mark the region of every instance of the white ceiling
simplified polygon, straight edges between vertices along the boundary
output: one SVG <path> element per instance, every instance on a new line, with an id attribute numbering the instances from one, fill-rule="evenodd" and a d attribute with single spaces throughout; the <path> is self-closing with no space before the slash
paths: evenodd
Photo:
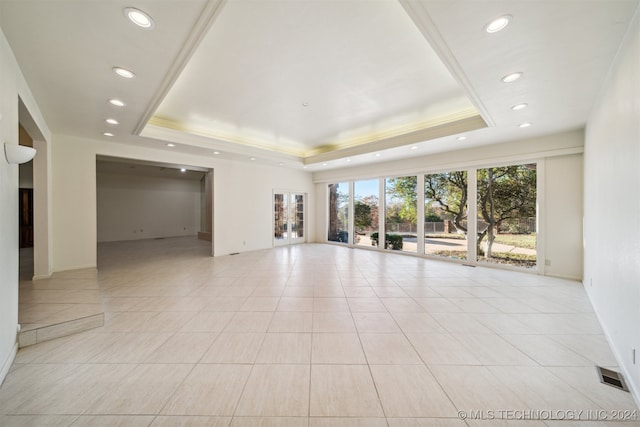
<path id="1" fill-rule="evenodd" d="M 397 1 L 352 0 L 341 2 L 284 2 L 236 0 L 227 2 L 183 71 L 155 113 L 156 123 L 200 133 L 218 139 L 251 145 L 305 157 L 348 145 L 360 144 L 379 139 L 379 133 L 399 128 L 397 133 L 406 133 L 406 128 L 426 127 L 425 120 L 445 122 L 478 115 L 461 87 L 451 75 Z"/>
<path id="2" fill-rule="evenodd" d="M 381 161 L 532 137 L 583 127 L 639 0 L 538 1 L 430 0 L 188 0 L 57 0 L 0 0 L 0 24 L 52 132 L 209 156 L 245 160 L 255 156 L 257 162 L 319 170 Z M 123 8 L 133 6 L 150 13 L 156 24 L 153 30 L 138 29 L 123 16 Z M 505 13 L 514 17 L 507 29 L 491 35 L 482 30 L 490 20 Z M 125 80 L 112 73 L 113 66 L 122 66 L 136 72 L 135 79 Z M 516 83 L 504 84 L 499 78 L 515 70 L 525 73 Z M 109 98 L 120 98 L 128 104 L 121 110 L 106 103 Z M 520 101 L 530 105 L 517 113 L 509 108 Z M 103 122 L 109 116 L 121 121 L 116 127 Z M 531 128 L 518 128 L 522 122 L 532 122 Z M 109 130 L 115 137 L 101 136 Z M 167 140 L 177 144 L 167 148 Z"/>

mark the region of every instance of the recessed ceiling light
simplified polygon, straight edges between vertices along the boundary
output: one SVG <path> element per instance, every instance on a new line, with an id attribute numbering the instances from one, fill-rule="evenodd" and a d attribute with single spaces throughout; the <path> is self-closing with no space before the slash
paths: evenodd
<path id="1" fill-rule="evenodd" d="M 506 27 L 509 23 L 513 16 L 508 15 L 504 15 L 497 18 L 492 21 L 485 27 L 485 31 L 489 33 L 495 33 L 500 31 Z"/>
<path id="2" fill-rule="evenodd" d="M 376 157 L 380 157 L 382 155 L 380 153 L 376 153 L 375 155 Z"/>
<path id="3" fill-rule="evenodd" d="M 115 73 L 121 77 L 129 79 L 135 77 L 135 73 L 131 71 L 124 68 L 118 67 L 114 67 L 113 70 Z"/>
<path id="4" fill-rule="evenodd" d="M 522 76 L 522 72 L 515 72 L 502 77 L 502 82 L 507 83 L 515 82 L 517 80 Z"/>
<path id="5" fill-rule="evenodd" d="M 175 144 L 171 143 L 166 144 L 167 147 L 175 147 Z"/>
<path id="6" fill-rule="evenodd" d="M 348 158 L 344 160 L 347 162 L 351 162 L 351 160 L 352 159 Z"/>
<path id="7" fill-rule="evenodd" d="M 283 166 L 284 164 L 285 163 L 281 162 L 280 161 L 279 166 Z"/>
<path id="8" fill-rule="evenodd" d="M 119 124 L 118 120 L 111 118 L 107 118 L 105 121 L 106 123 L 114 125 L 118 125 Z"/>
<path id="9" fill-rule="evenodd" d="M 255 161 L 257 159 L 255 157 L 251 157 L 250 159 L 251 161 Z"/>
<path id="10" fill-rule="evenodd" d="M 305 165 L 304 164 L 303 169 L 306 169 L 308 167 Z"/>
<path id="11" fill-rule="evenodd" d="M 118 99 L 111 99 L 110 98 L 109 103 L 115 106 L 122 107 L 124 107 L 126 104 L 122 101 Z"/>
<path id="12" fill-rule="evenodd" d="M 526 123 L 522 123 L 518 126 L 521 128 L 524 128 L 529 127 L 533 124 L 529 122 L 524 122 Z"/>
<path id="13" fill-rule="evenodd" d="M 218 155 L 221 153 L 218 151 L 214 151 L 213 155 L 214 153 L 214 155 Z"/>
<path id="14" fill-rule="evenodd" d="M 185 168 L 181 168 L 180 171 L 184 173 L 185 171 L 186 173 L 186 169 Z"/>
<path id="15" fill-rule="evenodd" d="M 524 109 L 529 105 L 526 103 L 521 103 L 519 104 L 513 105 L 511 108 L 512 110 L 517 111 Z"/>
<path id="16" fill-rule="evenodd" d="M 138 26 L 145 29 L 151 29 L 155 26 L 153 19 L 146 13 L 138 9 L 131 7 L 126 7 L 124 11 L 125 16 L 132 22 Z"/>
<path id="17" fill-rule="evenodd" d="M 115 135 L 112 133 L 108 132 L 104 132 L 103 135 L 108 137 L 112 137 Z"/>
<path id="18" fill-rule="evenodd" d="M 323 163 L 323 166 L 327 166 L 329 164 L 327 163 Z"/>
<path id="19" fill-rule="evenodd" d="M 468 138 L 465 136 L 460 136 L 456 138 L 456 139 L 460 141 L 465 140 Z"/>
<path id="20" fill-rule="evenodd" d="M 418 146 L 413 146 L 412 145 L 411 150 L 415 150 L 418 149 Z"/>

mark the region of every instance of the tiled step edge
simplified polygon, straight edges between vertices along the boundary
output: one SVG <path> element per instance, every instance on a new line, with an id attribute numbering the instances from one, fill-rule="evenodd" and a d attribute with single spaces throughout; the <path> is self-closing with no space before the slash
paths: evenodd
<path id="1" fill-rule="evenodd" d="M 93 315 L 35 329 L 20 332 L 18 339 L 19 344 L 19 348 L 25 347 L 47 341 L 104 326 L 104 313 L 101 313 Z"/>

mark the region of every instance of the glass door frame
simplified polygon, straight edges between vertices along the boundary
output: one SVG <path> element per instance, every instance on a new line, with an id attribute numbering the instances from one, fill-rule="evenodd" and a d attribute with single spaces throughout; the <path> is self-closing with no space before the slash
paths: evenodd
<path id="1" fill-rule="evenodd" d="M 307 200 L 307 194 L 303 192 L 295 191 L 273 190 L 272 197 L 272 232 L 273 246 L 281 246 L 306 242 L 306 238 L 307 226 L 306 222 Z M 276 195 L 283 195 L 286 201 L 285 206 L 284 213 L 286 217 L 285 226 L 284 237 L 281 239 L 276 238 L 276 211 L 275 206 L 276 200 Z M 297 210 L 298 204 L 296 201 L 296 196 L 302 196 L 302 237 L 292 237 L 291 230 L 298 224 L 295 217 L 298 213 Z"/>
<path id="2" fill-rule="evenodd" d="M 467 239 L 467 260 L 454 259 L 426 254 L 424 244 L 417 245 L 417 252 L 401 252 L 405 255 L 421 257 L 472 266 L 479 266 L 545 275 L 545 232 L 546 228 L 545 217 L 545 159 L 537 156 L 524 157 L 492 162 L 483 161 L 469 162 L 451 167 L 427 169 L 422 172 L 413 173 L 409 172 L 394 174 L 381 174 L 375 177 L 364 176 L 355 178 L 340 180 L 340 183 L 347 183 L 352 196 L 354 192 L 354 185 L 356 181 L 378 179 L 379 183 L 379 236 L 385 236 L 386 208 L 386 179 L 404 176 L 417 176 L 417 236 L 424 236 L 424 204 L 425 200 L 424 185 L 424 175 L 454 171 L 467 171 L 467 218 L 477 218 L 477 174 L 479 169 L 494 167 L 512 166 L 526 164 L 536 164 L 537 175 L 536 184 L 536 255 L 537 259 L 536 266 L 532 268 L 526 268 L 504 264 L 495 264 L 478 261 L 476 244 L 477 234 L 477 220 L 468 220 Z M 349 198 L 349 239 L 347 246 L 360 249 L 393 252 L 382 245 L 367 247 L 357 245 L 354 240 L 354 197 Z M 325 235 L 327 234 L 329 220 L 327 215 Z M 325 243 L 336 244 L 330 241 L 325 237 Z M 327 196 L 325 200 L 329 201 L 327 189 Z M 337 181 L 326 181 L 330 183 Z"/>

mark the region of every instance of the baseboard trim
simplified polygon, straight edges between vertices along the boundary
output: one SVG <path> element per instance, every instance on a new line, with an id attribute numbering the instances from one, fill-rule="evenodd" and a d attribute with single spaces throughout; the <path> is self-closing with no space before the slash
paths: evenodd
<path id="1" fill-rule="evenodd" d="M 552 274 L 554 273 L 550 274 L 545 274 L 546 277 L 550 277 L 563 279 L 581 282 L 584 280 L 581 276 L 576 276 L 557 274 Z"/>
<path id="2" fill-rule="evenodd" d="M 10 353 L 3 363 L 0 372 L 0 384 L 1 386 L 8 373 L 14 361 L 17 354 L 18 348 L 18 344 L 17 339 Z"/>
<path id="3" fill-rule="evenodd" d="M 67 272 L 79 270 L 93 270 L 97 271 L 98 270 L 96 265 L 86 265 L 84 266 L 79 266 L 65 267 L 61 269 L 54 269 L 52 275 L 56 273 Z"/>
<path id="4" fill-rule="evenodd" d="M 613 341 L 606 325 L 602 320 L 599 313 L 596 309 L 593 303 L 591 294 L 587 292 L 588 299 L 599 323 L 603 331 L 606 340 L 618 364 L 618 368 L 621 372 L 629 389 L 633 399 L 635 401 L 636 405 L 640 407 L 640 389 L 638 384 L 636 384 L 633 376 L 631 376 L 624 363 L 621 363 L 624 359 L 617 349 L 613 344 Z M 583 287 L 587 288 L 587 285 L 583 282 Z"/>

